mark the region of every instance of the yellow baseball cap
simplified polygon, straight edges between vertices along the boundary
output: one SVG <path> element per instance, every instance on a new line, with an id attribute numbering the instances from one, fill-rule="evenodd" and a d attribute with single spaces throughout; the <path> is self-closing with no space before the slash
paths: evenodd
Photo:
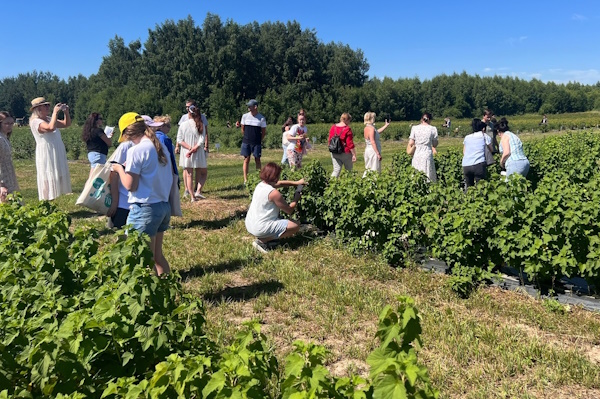
<path id="1" fill-rule="evenodd" d="M 138 114 L 134 112 L 128 112 L 121 116 L 118 123 L 120 132 L 120 136 L 118 142 L 120 143 L 124 141 L 123 132 L 127 127 L 136 122 L 144 121 L 144 119 Z"/>

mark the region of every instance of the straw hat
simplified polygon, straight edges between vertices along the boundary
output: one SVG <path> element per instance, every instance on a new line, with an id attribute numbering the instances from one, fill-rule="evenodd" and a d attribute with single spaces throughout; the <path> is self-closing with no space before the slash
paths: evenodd
<path id="1" fill-rule="evenodd" d="M 31 106 L 30 111 L 39 106 L 45 105 L 49 105 L 50 103 L 43 97 L 37 97 L 31 101 Z"/>

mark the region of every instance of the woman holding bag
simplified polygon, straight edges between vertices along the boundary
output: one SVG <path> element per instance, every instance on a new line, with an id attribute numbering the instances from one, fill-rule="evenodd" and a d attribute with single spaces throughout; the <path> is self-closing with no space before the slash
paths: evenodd
<path id="1" fill-rule="evenodd" d="M 170 272 L 170 266 L 163 254 L 163 245 L 164 233 L 169 227 L 171 212 L 169 200 L 173 176 L 168 151 L 160 142 L 153 131 L 149 129 L 141 116 L 134 112 L 130 112 L 123 115 L 119 121 L 121 136 L 118 142 L 130 141 L 134 144 L 127 152 L 125 166 L 117 163 L 112 164 L 113 170 L 117 173 L 124 187 L 129 191 L 128 196 L 130 210 L 127 220 L 127 224 L 132 224 L 135 229 L 150 236 L 152 252 L 155 264 L 155 270 L 158 275 Z"/>
<path id="2" fill-rule="evenodd" d="M 88 117 L 85 122 L 82 132 L 82 139 L 86 145 L 88 152 L 88 159 L 92 169 L 97 165 L 106 163 L 109 148 L 112 144 L 111 138 L 107 137 L 102 128 L 103 122 L 103 117 L 98 112 L 93 112 Z"/>
<path id="3" fill-rule="evenodd" d="M 476 184 L 479 180 L 487 178 L 487 169 L 486 152 L 488 149 L 491 155 L 493 150 L 492 143 L 492 139 L 485 133 L 486 123 L 476 117 L 472 122 L 473 133 L 466 136 L 463 142 L 463 156 L 462 165 L 466 188 L 470 187 Z"/>
<path id="4" fill-rule="evenodd" d="M 353 133 L 350 124 L 352 118 L 349 113 L 345 112 L 340 116 L 340 122 L 335 124 L 330 128 L 328 141 L 328 145 L 331 145 L 332 137 L 340 140 L 344 151 L 340 153 L 333 153 L 330 148 L 332 163 L 333 161 L 333 171 L 331 177 L 339 177 L 343 165 L 347 169 L 345 170 L 351 171 L 353 167 L 353 163 L 356 162 L 356 152 L 355 145 L 353 141 Z"/>

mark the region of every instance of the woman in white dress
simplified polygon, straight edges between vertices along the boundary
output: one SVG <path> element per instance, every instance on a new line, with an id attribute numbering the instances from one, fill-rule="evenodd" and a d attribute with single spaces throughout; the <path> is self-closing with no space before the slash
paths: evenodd
<path id="1" fill-rule="evenodd" d="M 6 190 L 6 194 L 9 194 L 19 190 L 19 186 L 17 180 L 12 158 L 12 148 L 9 140 L 12 133 L 14 118 L 6 111 L 0 111 L 0 184 L 3 183 Z"/>
<path id="2" fill-rule="evenodd" d="M 364 136 L 366 144 L 364 155 L 365 165 L 365 171 L 363 175 L 364 178 L 369 170 L 371 170 L 381 173 L 381 162 L 382 158 L 381 151 L 380 133 L 384 131 L 389 125 L 389 121 L 386 119 L 383 127 L 379 130 L 376 129 L 374 124 L 376 116 L 375 112 L 367 112 L 364 116 L 364 122 L 365 126 L 364 131 Z"/>
<path id="3" fill-rule="evenodd" d="M 192 202 L 205 198 L 202 194 L 202 190 L 205 184 L 207 177 L 207 156 L 209 147 L 206 131 L 206 127 L 202 121 L 202 115 L 199 109 L 195 105 L 190 105 L 188 109 L 191 117 L 179 126 L 177 137 L 177 143 L 180 147 L 180 165 L 183 169 L 183 177 L 185 188 L 190 194 L 194 193 L 194 188 L 197 188 L 194 195 L 190 195 Z M 195 181 L 193 177 L 195 171 Z"/>
<path id="4" fill-rule="evenodd" d="M 50 103 L 43 97 L 38 97 L 31 101 L 31 109 L 32 113 L 29 124 L 36 143 L 36 161 L 38 194 L 40 200 L 52 200 L 63 194 L 71 193 L 71 183 L 65 147 L 59 129 L 69 127 L 71 123 L 68 104 L 57 103 L 54 107 L 50 117 Z M 58 114 L 63 111 L 63 119 L 58 119 Z"/>
<path id="5" fill-rule="evenodd" d="M 429 124 L 433 117 L 428 113 L 424 113 L 419 124 L 412 127 L 407 148 L 407 153 L 413 155 L 412 166 L 416 169 L 425 173 L 431 182 L 437 182 L 437 177 L 433 155 L 436 154 L 436 148 L 438 144 L 438 135 L 437 128 Z"/>

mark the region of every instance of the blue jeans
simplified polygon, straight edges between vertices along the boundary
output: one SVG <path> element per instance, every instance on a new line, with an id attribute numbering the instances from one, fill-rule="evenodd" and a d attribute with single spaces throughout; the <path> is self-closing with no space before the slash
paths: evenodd
<path id="1" fill-rule="evenodd" d="M 91 169 L 92 168 L 99 164 L 103 165 L 105 164 L 107 159 L 107 155 L 97 152 L 88 152 L 88 159 L 91 165 Z"/>
<path id="2" fill-rule="evenodd" d="M 516 173 L 520 174 L 524 177 L 526 177 L 528 173 L 530 166 L 530 162 L 526 159 L 521 160 L 517 160 L 509 162 L 506 162 L 506 178 L 512 174 Z"/>
<path id="3" fill-rule="evenodd" d="M 282 145 L 283 150 L 283 154 L 281 162 L 281 164 L 288 164 L 287 149 L 287 145 Z"/>
<path id="4" fill-rule="evenodd" d="M 159 232 L 165 232 L 169 227 L 171 212 L 171 208 L 169 202 L 160 202 L 151 204 L 135 203 L 130 205 L 130 211 L 127 220 L 127 224 L 132 224 L 135 229 L 147 234 L 151 237 L 155 236 Z"/>

